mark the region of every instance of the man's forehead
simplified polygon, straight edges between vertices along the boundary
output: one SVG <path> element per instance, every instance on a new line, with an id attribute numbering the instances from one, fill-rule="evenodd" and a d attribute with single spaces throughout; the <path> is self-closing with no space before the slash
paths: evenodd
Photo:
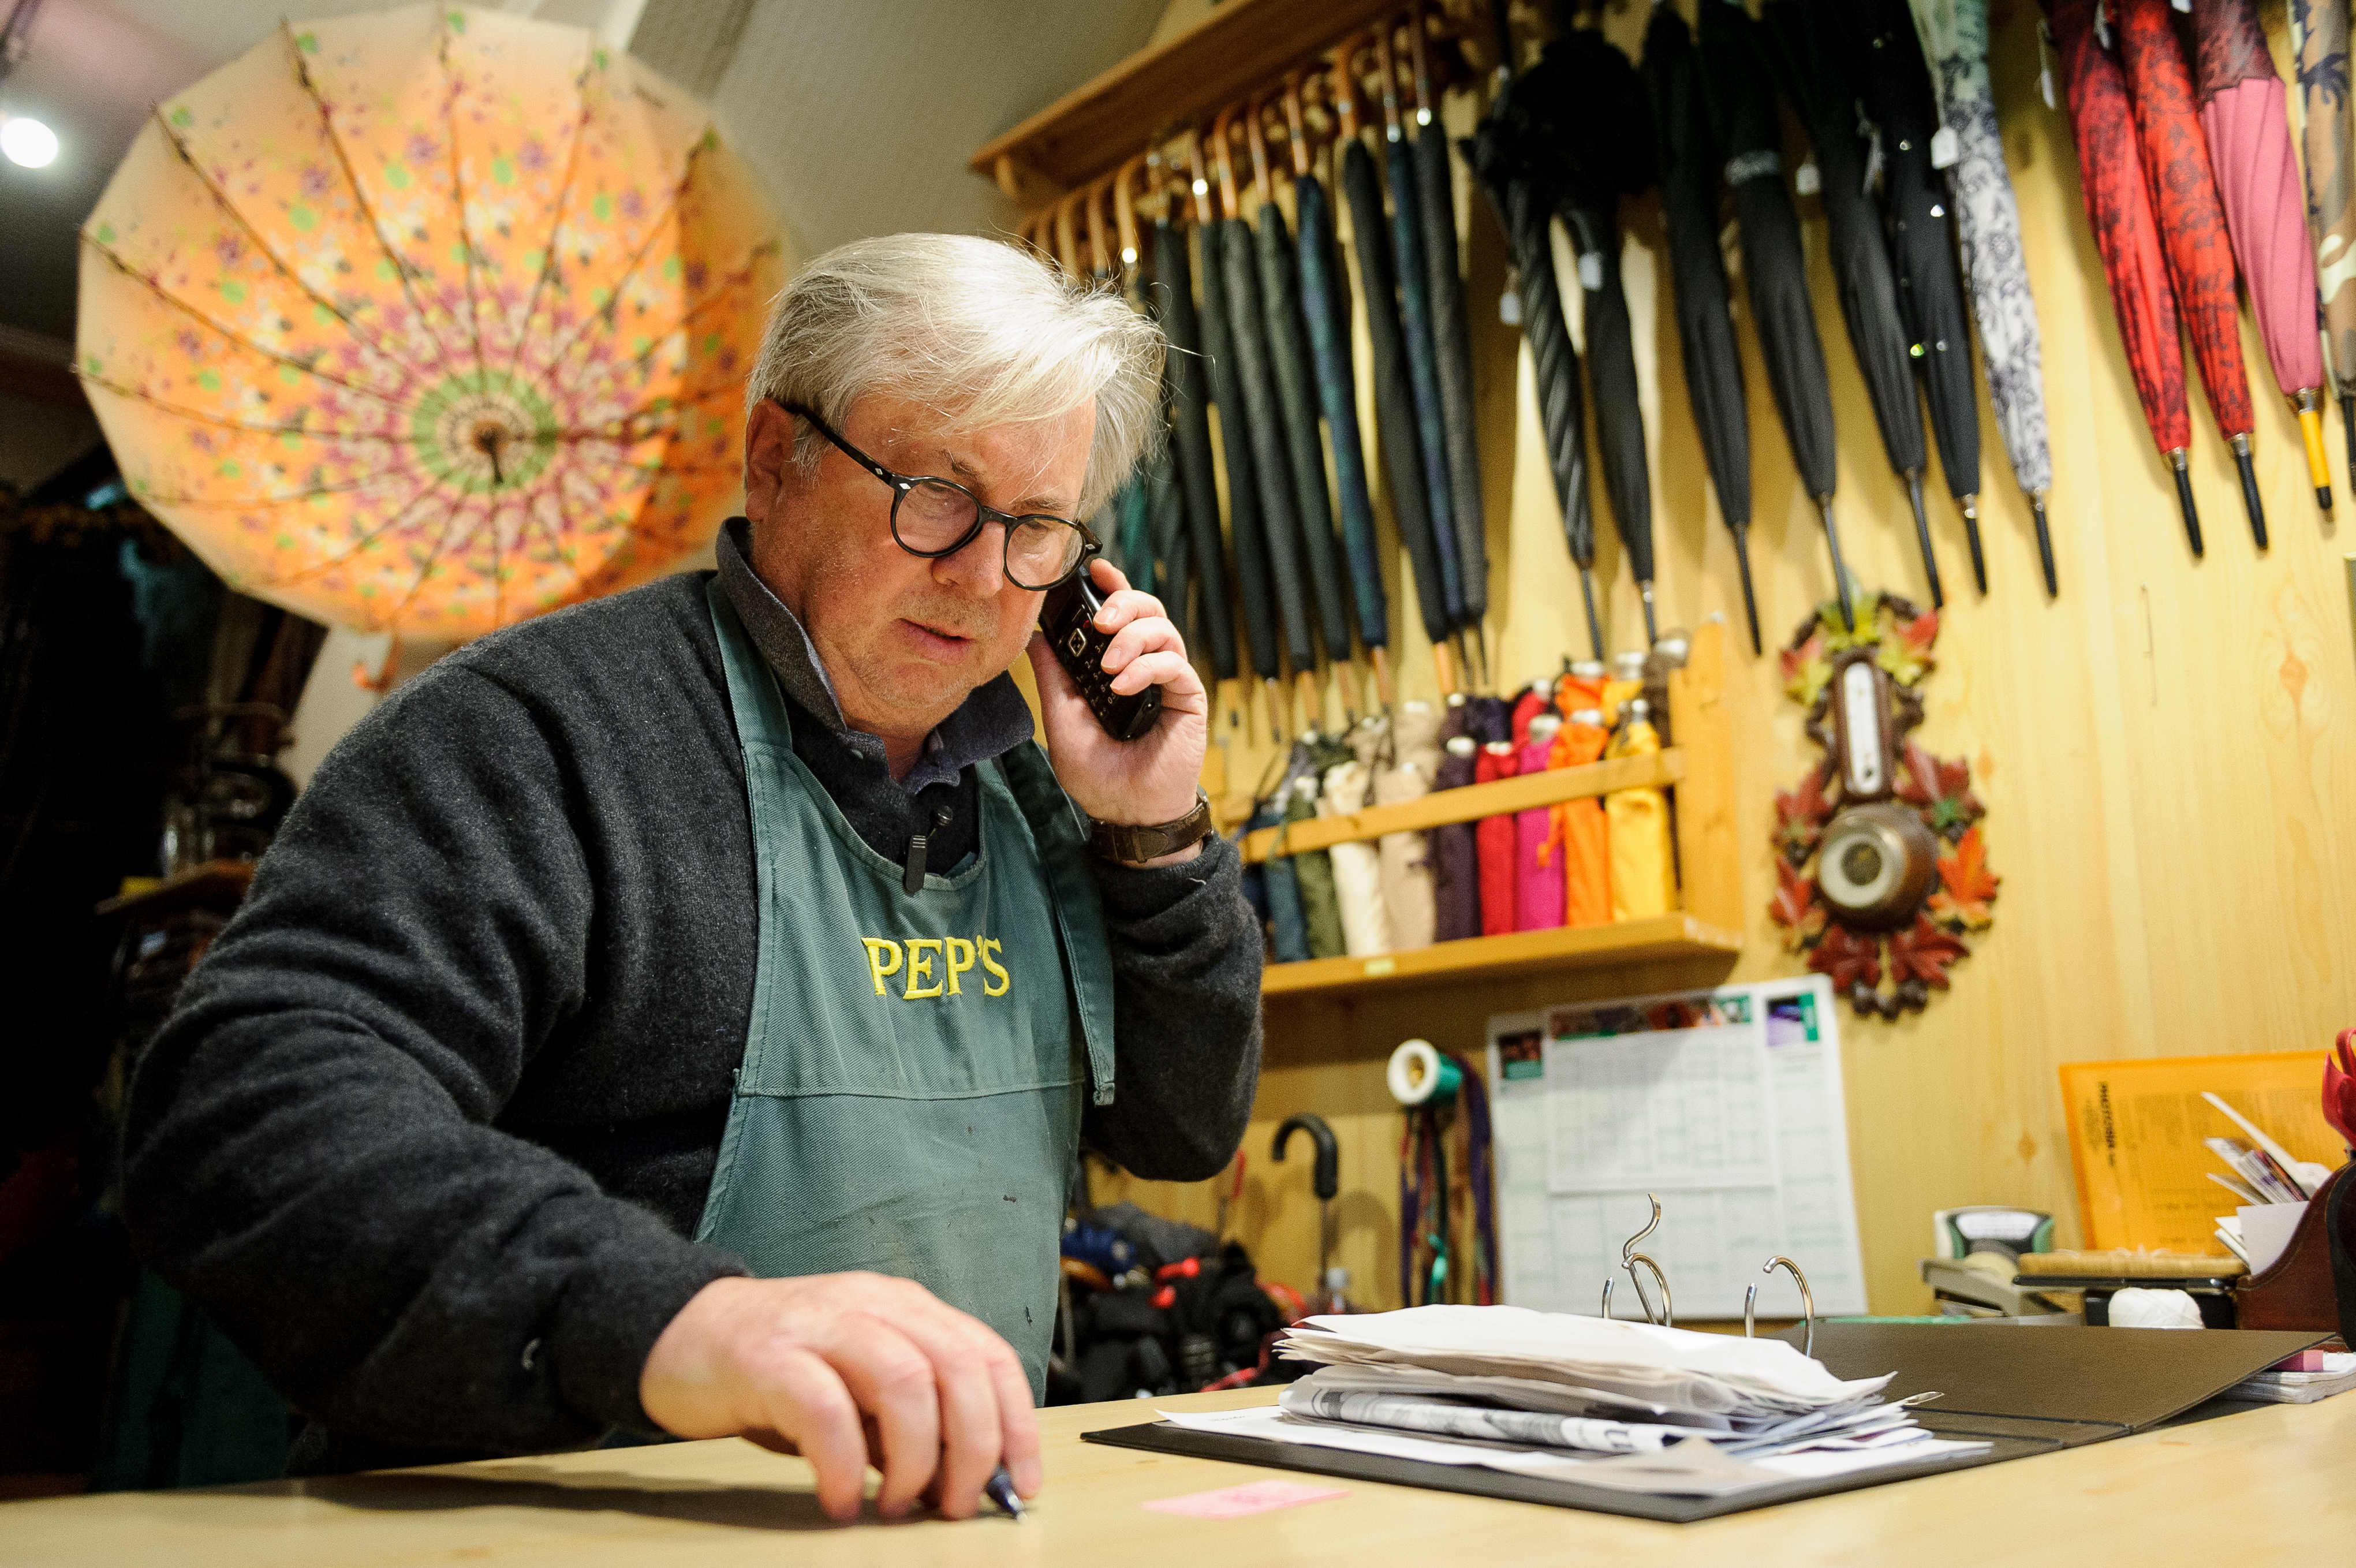
<path id="1" fill-rule="evenodd" d="M 944 472 L 972 487 L 1020 488 L 1028 492 L 1016 502 L 1016 510 L 1055 503 L 1072 506 L 1084 474 L 1093 420 L 1081 424 L 1077 416 L 1093 411 L 1076 409 L 1050 418 L 978 427 L 923 405 L 877 399 L 875 439 L 894 459 L 886 466 L 907 466 L 910 471 Z M 1069 462 L 1078 465 L 1067 481 L 1055 471 Z"/>

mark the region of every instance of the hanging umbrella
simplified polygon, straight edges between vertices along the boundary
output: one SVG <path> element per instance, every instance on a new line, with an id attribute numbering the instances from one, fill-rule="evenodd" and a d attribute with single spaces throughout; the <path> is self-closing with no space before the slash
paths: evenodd
<path id="1" fill-rule="evenodd" d="M 2169 0 L 2123 0 L 2109 24 L 2115 34 L 2178 308 L 2190 334 L 2211 412 L 2234 453 L 2251 525 L 2260 549 L 2266 547 L 2265 522 L 2251 458 L 2254 418 L 2241 354 L 2235 276 L 2224 217 L 2213 180 L 2205 134 L 2195 113 L 2191 81 L 2169 16 Z"/>
<path id="2" fill-rule="evenodd" d="M 2062 68 L 2081 166 L 2081 184 L 2091 226 L 2104 263 L 2129 367 L 2148 427 L 2171 468 L 2190 545 L 2196 558 L 2203 553 L 2202 537 L 2189 476 L 2190 427 L 2178 317 L 2124 73 L 2115 59 L 2102 45 L 2094 28 L 2098 0 L 2047 0 L 2051 29 Z"/>
<path id="3" fill-rule="evenodd" d="M 1169 419 L 1176 401 L 1172 369 L 1175 356 L 1165 353 L 1160 401 L 1161 439 L 1151 444 L 1141 464 L 1155 571 L 1151 588 L 1183 622 L 1190 596 L 1191 540 L 1187 532 L 1181 493 L 1174 470 Z M 1148 166 L 1148 156 L 1141 153 L 1126 162 L 1116 174 L 1113 189 L 1117 223 L 1118 262 L 1125 295 L 1133 309 L 1167 331 L 1162 305 L 1143 283 L 1144 252 L 1138 226 L 1134 181 Z"/>
<path id="4" fill-rule="evenodd" d="M 2341 408 L 2352 479 L 2356 482 L 2356 177 L 2351 177 L 2349 55 L 2350 13 L 2346 0 L 2290 0 L 2288 10 L 2299 85 L 2308 223 L 2322 296 L 2326 366 Z"/>
<path id="5" fill-rule="evenodd" d="M 1260 508 L 1258 478 L 1253 462 L 1253 444 L 1232 319 L 1250 320 L 1227 300 L 1226 237 L 1233 220 L 1215 215 L 1202 157 L 1200 135 L 1189 137 L 1191 187 L 1194 194 L 1202 286 L 1201 335 L 1210 394 L 1218 411 L 1222 457 L 1228 478 L 1226 492 L 1233 556 L 1250 660 L 1266 695 L 1271 736 L 1281 740 L 1283 702 L 1278 683 L 1280 648 L 1275 596 Z M 1222 165 L 1222 179 L 1232 200 L 1232 176 Z"/>
<path id="6" fill-rule="evenodd" d="M 1467 319 L 1460 278 L 1452 163 L 1444 127 L 1439 124 L 1440 98 L 1431 86 L 1424 9 L 1419 0 L 1409 7 L 1407 26 L 1416 100 L 1413 153 L 1420 233 L 1423 243 L 1436 374 L 1448 457 L 1451 509 L 1463 607 L 1463 624 L 1485 673 L 1483 621 L 1488 605 L 1488 564 Z"/>
<path id="7" fill-rule="evenodd" d="M 1287 654 L 1296 679 L 1314 687 L 1315 652 L 1300 555 L 1300 542 L 1280 399 L 1271 361 L 1253 232 L 1242 220 L 1240 199 L 1234 174 L 1230 131 L 1238 107 L 1222 110 L 1214 125 L 1214 148 L 1226 219 L 1221 236 L 1230 343 L 1239 371 L 1246 437 L 1249 443 L 1263 527 L 1262 539 Z"/>
<path id="8" fill-rule="evenodd" d="M 1851 83 L 1865 113 L 1874 124 L 1881 157 L 1881 199 L 1885 234 L 1912 363 L 1922 383 L 1944 478 L 1964 518 L 1976 590 L 1985 595 L 1987 579 L 1977 521 L 1980 462 L 1978 406 L 1948 191 L 1933 161 L 1932 139 L 1937 129 L 1936 103 L 1906 0 L 1847 0 L 1850 27 L 1842 35 Z M 2043 551 L 2049 594 L 2055 589 L 2049 547 Z"/>
<path id="9" fill-rule="evenodd" d="M 1466 618 L 1443 407 L 1440 395 L 1417 176 L 1412 149 L 1404 136 L 1398 95 L 1398 79 L 1388 27 L 1376 28 L 1374 44 L 1382 92 L 1387 174 L 1392 195 L 1392 254 L 1398 284 L 1402 341 L 1405 346 L 1434 553 L 1452 635 Z"/>
<path id="10" fill-rule="evenodd" d="M 2328 514 L 2333 505 L 2321 437 L 2324 372 L 2316 320 L 2318 302 L 2315 258 L 2308 246 L 2298 167 L 2286 118 L 2286 94 L 2250 0 L 2193 0 L 2200 113 L 2234 252 L 2276 380 L 2299 418 L 2318 505 Z"/>
<path id="11" fill-rule="evenodd" d="M 1296 245 L 1273 191 L 1262 119 L 1264 99 L 1255 99 L 1247 111 L 1245 126 L 1259 206 L 1255 240 L 1268 348 L 1293 489 L 1293 507 L 1307 594 L 1328 660 L 1343 682 L 1345 705 L 1354 720 L 1357 704 L 1355 681 L 1349 677 L 1353 654 L 1343 569 L 1338 561 L 1323 450 L 1321 441 L 1313 362 L 1302 314 Z M 1296 664 L 1312 721 L 1321 708 L 1312 668 Z"/>
<path id="12" fill-rule="evenodd" d="M 1156 559 L 1151 463 L 1140 463 L 1126 476 L 1108 504 L 1112 525 L 1106 552 L 1126 576 L 1150 592 L 1158 592 L 1159 563 Z M 1096 289 L 1119 286 L 1128 281 L 1108 241 L 1104 209 L 1114 195 L 1115 177 L 1107 176 L 1081 192 L 1088 285 Z M 1132 308 L 1142 310 L 1132 288 L 1124 288 Z"/>
<path id="13" fill-rule="evenodd" d="M 1488 115 L 1461 147 L 1505 233 L 1515 258 L 1521 323 L 1531 357 L 1549 467 L 1561 512 L 1567 545 L 1580 571 L 1593 651 L 1601 659 L 1604 644 L 1593 585 L 1594 535 L 1587 488 L 1585 438 L 1579 359 L 1569 338 L 1554 270 L 1549 225 L 1558 190 L 1547 179 L 1559 160 L 1511 66 L 1512 54 L 1503 5 L 1494 11 L 1499 34 L 1499 84 Z"/>
<path id="14" fill-rule="evenodd" d="M 1826 220 L 1830 263 L 1849 339 L 1869 396 L 1886 455 L 1894 471 L 1905 479 L 1933 605 L 1943 604 L 1944 595 L 1922 502 L 1922 478 L 1927 460 L 1919 403 L 1885 238 L 1867 192 L 1868 150 L 1858 135 L 1857 102 L 1834 49 L 1839 23 L 1819 7 L 1829 0 L 1772 0 L 1762 10 L 1760 33 L 1765 58 L 1783 96 L 1806 130 L 1820 177 L 1821 199 Z"/>
<path id="15" fill-rule="evenodd" d="M 2040 335 L 2023 257 L 2019 212 L 2001 147 L 1987 61 L 1989 34 L 1985 0 L 1912 0 L 1921 46 L 1929 61 L 1942 124 L 1954 141 L 1950 177 L 1954 218 L 1992 403 L 2015 477 L 2029 501 L 2043 559 L 2051 560 L 2045 496 L 2051 487 L 2051 465 L 2042 395 Z M 1976 520 L 1970 521 L 1975 571 L 1985 592 Z"/>
<path id="16" fill-rule="evenodd" d="M 1190 549 L 1194 603 L 1216 678 L 1224 682 L 1238 678 L 1239 663 L 1229 603 L 1207 413 L 1203 328 L 1194 301 L 1191 263 L 1185 233 L 1175 226 L 1180 195 L 1173 189 L 1153 224 L 1153 301 L 1171 346 L 1167 356 L 1172 446 Z M 1176 601 L 1183 613 L 1186 599 Z"/>
<path id="17" fill-rule="evenodd" d="M 1299 231 L 1298 255 L 1304 319 L 1313 359 L 1318 393 L 1332 452 L 1349 585 L 1360 635 L 1374 670 L 1379 703 L 1387 710 L 1395 701 L 1386 655 L 1388 641 L 1387 602 L 1381 577 L 1371 499 L 1357 417 L 1356 385 L 1349 342 L 1351 313 L 1347 278 L 1335 248 L 1332 209 L 1323 183 L 1314 174 L 1303 116 L 1300 77 L 1288 80 L 1285 102 Z"/>
<path id="18" fill-rule="evenodd" d="M 1854 609 L 1832 508 L 1837 483 L 1836 434 L 1826 371 L 1811 302 L 1798 222 L 1780 172 L 1781 125 L 1762 60 L 1759 27 L 1747 13 L 1726 0 L 1705 0 L 1699 9 L 1697 38 L 1701 94 L 1733 198 L 1741 243 L 1742 269 L 1772 391 L 1801 481 L 1817 504 L 1843 618 L 1853 619 Z"/>
<path id="19" fill-rule="evenodd" d="M 1718 176 L 1721 162 L 1700 102 L 1701 88 L 1691 33 L 1673 5 L 1655 4 L 1644 39 L 1643 69 L 1654 126 L 1675 303 L 1687 387 L 1721 516 L 1733 537 L 1754 655 L 1763 651 L 1748 551 L 1751 499 L 1748 419 L 1740 352 L 1733 337 L 1730 302 L 1719 239 Z"/>
<path id="20" fill-rule="evenodd" d="M 1341 150 L 1340 184 L 1348 205 L 1362 297 L 1365 299 L 1377 434 L 1394 521 L 1409 559 L 1421 624 L 1440 662 L 1442 692 L 1452 692 L 1455 683 L 1447 660 L 1447 638 L 1451 628 L 1442 593 L 1404 343 L 1398 317 L 1389 238 L 1376 168 L 1359 134 L 1354 59 L 1358 38 L 1352 38 L 1337 51 L 1333 80 Z"/>
<path id="21" fill-rule="evenodd" d="M 433 639 L 462 639 L 658 575 L 714 534 L 740 478 L 742 388 L 781 268 L 766 203 L 690 100 L 584 30 L 499 15 L 423 5 L 287 28 L 165 102 L 135 139 L 83 229 L 76 365 L 131 491 L 236 588 L 315 619 Z"/>
<path id="22" fill-rule="evenodd" d="M 1656 639 L 1650 478 L 1631 320 L 1621 274 L 1620 198 L 1647 189 L 1654 177 L 1649 120 L 1641 84 L 1625 56 L 1593 28 L 1574 28 L 1548 48 L 1526 80 L 1526 90 L 1547 118 L 1548 134 L 1565 155 L 1558 209 L 1578 252 L 1582 299 L 1582 328 L 1606 497 L 1640 594 L 1648 649 Z"/>

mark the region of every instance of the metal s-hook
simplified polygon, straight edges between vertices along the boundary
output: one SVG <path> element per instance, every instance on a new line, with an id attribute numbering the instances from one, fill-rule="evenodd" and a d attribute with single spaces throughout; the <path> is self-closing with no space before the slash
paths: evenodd
<path id="1" fill-rule="evenodd" d="M 1770 1275 L 1780 1266 L 1790 1273 L 1798 1287 L 1802 1297 L 1804 1337 L 1803 1355 L 1813 1356 L 1814 1312 L 1812 1294 L 1804 1275 L 1796 1262 L 1788 1257 L 1777 1254 L 1762 1264 L 1760 1273 Z M 1744 1314 L 1744 1332 L 1747 1338 L 1755 1334 L 1754 1311 L 1759 1286 L 1755 1283 L 1746 1288 Z"/>
<path id="2" fill-rule="evenodd" d="M 1646 1194 L 1653 1211 L 1645 1226 L 1623 1242 L 1621 1251 L 1621 1266 L 1629 1275 L 1648 1324 L 1674 1327 L 1673 1300 L 1663 1271 L 1652 1257 L 1634 1249 L 1656 1230 L 1662 1219 L 1662 1207 L 1655 1194 Z M 1650 1273 L 1661 1298 L 1661 1313 L 1656 1316 L 1633 1266 L 1640 1263 Z M 1601 1316 L 1611 1318 L 1611 1297 L 1615 1282 L 1608 1273 L 1602 1290 Z"/>

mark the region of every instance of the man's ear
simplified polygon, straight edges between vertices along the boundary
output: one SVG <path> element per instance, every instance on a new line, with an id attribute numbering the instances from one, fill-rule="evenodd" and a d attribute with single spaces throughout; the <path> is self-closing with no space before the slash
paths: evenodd
<path id="1" fill-rule="evenodd" d="M 746 423 L 744 476 L 745 516 L 756 526 L 763 522 L 778 499 L 787 479 L 787 467 L 791 463 L 797 431 L 797 420 L 774 402 L 764 399 L 752 409 Z"/>

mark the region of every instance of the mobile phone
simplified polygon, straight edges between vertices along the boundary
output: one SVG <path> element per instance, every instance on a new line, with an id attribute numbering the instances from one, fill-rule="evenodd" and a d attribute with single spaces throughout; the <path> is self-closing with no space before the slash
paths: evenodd
<path id="1" fill-rule="evenodd" d="M 1138 740 L 1152 729 L 1162 706 L 1162 688 L 1156 683 L 1133 695 L 1116 694 L 1101 664 L 1111 639 L 1094 622 L 1106 599 L 1089 577 L 1093 556 L 1074 575 L 1045 593 L 1041 610 L 1041 625 L 1059 661 L 1069 673 L 1105 731 L 1118 741 Z"/>

